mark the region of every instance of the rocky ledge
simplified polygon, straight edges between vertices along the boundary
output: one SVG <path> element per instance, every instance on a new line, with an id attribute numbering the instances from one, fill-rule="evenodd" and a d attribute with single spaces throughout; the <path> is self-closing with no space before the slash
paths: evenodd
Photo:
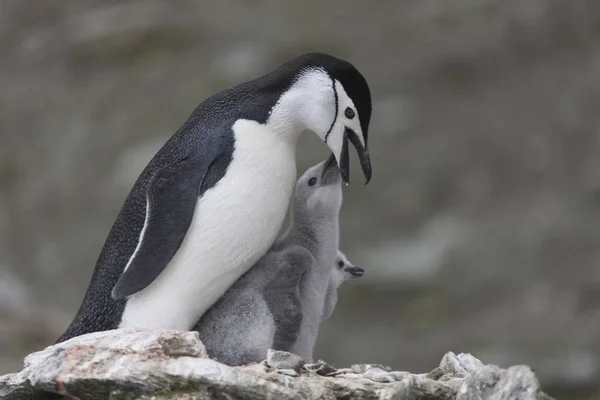
<path id="1" fill-rule="evenodd" d="M 209 359 L 197 333 L 165 330 L 139 330 L 125 329 L 89 334 L 49 347 L 26 357 L 24 369 L 20 372 L 0 377 L 0 397 L 7 400 L 40 399 L 78 399 L 82 400 L 153 399 L 203 399 L 374 399 L 415 400 L 419 399 L 500 400 L 547 400 L 551 398 L 542 392 L 538 381 L 532 370 L 526 366 L 515 366 L 505 369 L 483 363 L 471 355 L 446 353 L 439 366 L 429 373 L 419 374 L 391 370 L 383 365 L 363 364 L 337 369 L 321 361 L 309 364 L 291 353 L 271 351 L 264 362 L 240 367 L 230 367 Z"/>

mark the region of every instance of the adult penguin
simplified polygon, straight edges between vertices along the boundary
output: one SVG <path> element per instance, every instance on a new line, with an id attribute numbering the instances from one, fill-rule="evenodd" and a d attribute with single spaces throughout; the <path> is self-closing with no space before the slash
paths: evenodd
<path id="1" fill-rule="evenodd" d="M 351 63 L 323 53 L 309 53 L 291 60 L 263 76 L 215 94 L 200 104 L 187 120 L 150 161 L 133 186 L 110 232 L 96 264 L 92 279 L 79 310 L 59 342 L 85 333 L 127 327 L 189 330 L 218 298 L 270 248 L 282 226 L 296 182 L 296 144 L 301 133 L 307 130 L 316 133 L 333 152 L 344 182 L 349 183 L 348 141 L 356 148 L 367 184 L 371 177 L 371 165 L 368 150 L 368 129 L 371 116 L 371 96 L 367 81 Z"/>

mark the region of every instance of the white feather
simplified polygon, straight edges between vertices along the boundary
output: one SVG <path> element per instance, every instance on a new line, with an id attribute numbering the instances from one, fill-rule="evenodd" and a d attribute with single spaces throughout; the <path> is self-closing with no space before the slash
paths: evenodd
<path id="1" fill-rule="evenodd" d="M 146 196 L 146 202 L 145 217 L 144 224 L 139 237 L 138 243 L 133 253 L 125 267 L 124 271 L 127 271 L 140 249 L 143 241 L 146 230 L 148 225 L 150 212 L 150 205 L 149 200 L 147 194 Z"/>

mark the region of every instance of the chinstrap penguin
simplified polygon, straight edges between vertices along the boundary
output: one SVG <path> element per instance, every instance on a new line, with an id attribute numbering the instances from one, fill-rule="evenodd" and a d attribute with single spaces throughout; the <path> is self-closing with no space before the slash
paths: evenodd
<path id="1" fill-rule="evenodd" d="M 322 323 L 331 316 L 337 303 L 338 297 L 338 289 L 343 282 L 361 277 L 364 275 L 364 269 L 354 265 L 350 262 L 342 251 L 338 250 L 336 259 L 332 268 L 326 295 L 325 293 L 323 314 L 321 320 Z"/>
<path id="2" fill-rule="evenodd" d="M 300 281 L 300 298 L 303 316 L 298 337 L 290 349 L 284 349 L 300 356 L 307 362 L 312 362 L 312 355 L 324 309 L 324 299 L 328 288 L 332 266 L 335 262 L 339 245 L 339 214 L 342 204 L 342 178 L 334 157 L 332 154 L 327 160 L 311 168 L 302 176 L 297 181 L 295 194 L 290 211 L 291 222 L 288 228 L 272 247 L 276 250 L 293 246 L 299 246 L 307 249 L 313 256 L 314 262 L 304 273 Z"/>
<path id="3" fill-rule="evenodd" d="M 349 182 L 348 141 L 356 148 L 366 180 L 370 181 L 371 167 L 368 150 L 368 129 L 371 116 L 371 97 L 367 81 L 351 63 L 322 53 L 309 53 L 291 60 L 266 75 L 215 94 L 200 104 L 185 122 L 157 153 L 142 172 L 127 197 L 100 253 L 85 297 L 72 323 L 58 340 L 62 341 L 82 334 L 121 327 L 190 329 L 213 303 L 270 248 L 282 226 L 294 187 L 296 172 L 295 154 L 298 137 L 306 130 L 316 133 L 330 148 L 341 171 L 344 181 Z"/>

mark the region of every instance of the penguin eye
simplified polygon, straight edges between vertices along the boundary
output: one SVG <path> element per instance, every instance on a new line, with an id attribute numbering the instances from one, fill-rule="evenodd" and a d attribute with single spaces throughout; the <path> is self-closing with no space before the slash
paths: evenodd
<path id="1" fill-rule="evenodd" d="M 316 184 L 317 180 L 317 178 L 316 177 L 312 177 L 308 182 L 309 186 L 314 186 Z"/>
<path id="2" fill-rule="evenodd" d="M 340 268 L 344 267 L 344 262 L 340 260 L 338 263 L 338 265 Z"/>
<path id="3" fill-rule="evenodd" d="M 345 116 L 349 119 L 353 119 L 355 117 L 355 113 L 353 109 L 349 107 L 348 106 L 345 110 Z"/>

